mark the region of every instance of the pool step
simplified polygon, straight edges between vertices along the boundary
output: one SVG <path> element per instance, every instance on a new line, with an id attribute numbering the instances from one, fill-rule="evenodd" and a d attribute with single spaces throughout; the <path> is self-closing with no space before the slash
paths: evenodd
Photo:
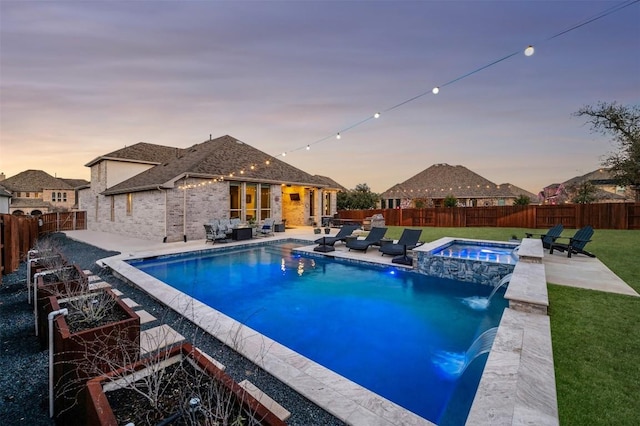
<path id="1" fill-rule="evenodd" d="M 278 403 L 262 391 L 252 383 L 245 379 L 238 384 L 263 405 L 270 411 L 277 416 L 280 420 L 285 421 L 291 416 L 291 413 Z"/>
<path id="2" fill-rule="evenodd" d="M 168 346 L 184 341 L 186 339 L 166 323 L 140 332 L 140 342 L 141 356 L 143 356 Z"/>

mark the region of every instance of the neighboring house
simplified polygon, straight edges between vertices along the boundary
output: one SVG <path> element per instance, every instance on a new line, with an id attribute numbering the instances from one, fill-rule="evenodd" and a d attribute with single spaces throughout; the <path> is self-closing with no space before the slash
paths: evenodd
<path id="1" fill-rule="evenodd" d="M 330 216 L 336 212 L 337 192 L 341 187 L 329 179 L 311 175 L 246 144 L 230 136 L 224 136 L 183 149 L 144 143 L 140 143 L 100 156 L 85 165 L 91 168 L 91 186 L 80 191 L 80 208 L 87 211 L 88 229 L 168 242 L 205 238 L 203 225 L 213 219 L 238 218 L 245 222 L 270 218 L 278 222 L 285 220 L 287 225 L 307 225 L 311 221 L 319 221 L 323 215 Z"/>
<path id="2" fill-rule="evenodd" d="M 479 206 L 512 205 L 517 196 L 508 186 L 496 184 L 460 165 L 452 166 L 444 163 L 433 165 L 402 183 L 395 185 L 381 194 L 381 208 L 437 207 L 444 206 L 444 200 L 448 195 L 456 198 L 459 206 Z"/>
<path id="3" fill-rule="evenodd" d="M 4 187 L 0 186 L 0 214 L 9 214 L 10 210 L 10 205 L 12 196 L 10 192 L 5 189 Z"/>
<path id="4" fill-rule="evenodd" d="M 544 188 L 540 194 L 544 204 L 556 204 L 569 203 L 576 193 L 579 187 L 587 182 L 594 186 L 594 190 L 593 195 L 595 199 L 594 203 L 617 202 L 633 202 L 635 194 L 631 189 L 617 185 L 614 178 L 608 170 L 601 168 L 580 176 L 572 178 L 560 184 L 556 183 L 550 185 Z"/>
<path id="5" fill-rule="evenodd" d="M 529 198 L 531 204 L 540 204 L 541 200 L 540 201 L 539 195 L 537 195 L 524 189 L 509 183 L 504 183 L 499 185 L 501 187 L 508 188 L 511 193 L 518 197 L 523 195 Z"/>
<path id="6" fill-rule="evenodd" d="M 67 179 L 54 177 L 41 170 L 27 170 L 14 176 L 1 180 L 1 184 L 11 195 L 10 213 L 18 215 L 37 215 L 50 212 L 73 210 L 77 208 L 77 189 L 90 182 L 82 179 Z"/>

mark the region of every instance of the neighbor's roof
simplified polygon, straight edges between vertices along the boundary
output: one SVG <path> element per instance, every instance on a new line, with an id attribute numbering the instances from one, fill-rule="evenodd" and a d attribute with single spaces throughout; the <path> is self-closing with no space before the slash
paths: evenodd
<path id="1" fill-rule="evenodd" d="M 383 192 L 382 198 L 444 198 L 449 195 L 459 198 L 513 198 L 517 197 L 506 187 L 495 184 L 463 166 L 459 165 L 453 166 L 444 164 L 435 164 L 405 181 L 394 186 Z"/>
<path id="2" fill-rule="evenodd" d="M 161 164 L 167 162 L 180 155 L 183 149 L 179 148 L 152 144 L 143 142 L 140 142 L 135 144 L 98 157 L 84 165 L 90 167 L 99 162 L 105 160 L 123 161 L 153 164 Z"/>
<path id="3" fill-rule="evenodd" d="M 509 189 L 509 191 L 517 197 L 517 196 L 524 195 L 528 197 L 529 198 L 531 203 L 535 203 L 539 202 L 539 198 L 537 194 L 534 194 L 526 190 L 509 183 L 504 183 L 499 185 L 502 187 L 505 187 Z"/>
<path id="4" fill-rule="evenodd" d="M 34 198 L 12 198 L 11 203 L 11 209 L 20 208 L 52 208 L 52 205 L 48 202 L 43 201 L 42 199 Z"/>
<path id="5" fill-rule="evenodd" d="M 64 179 L 54 177 L 41 170 L 27 170 L 1 181 L 3 186 L 10 191 L 14 192 L 41 192 L 45 189 L 66 189 L 71 190 L 75 188 Z"/>
<path id="6" fill-rule="evenodd" d="M 0 186 L 0 196 L 5 197 L 12 197 L 12 194 L 8 191 L 2 186 Z"/>
<path id="7" fill-rule="evenodd" d="M 86 186 L 90 184 L 90 182 L 84 179 L 78 179 L 58 178 L 61 180 L 65 182 L 75 189 Z"/>
<path id="8" fill-rule="evenodd" d="M 568 180 L 564 182 L 565 187 L 568 187 L 572 185 L 578 185 L 581 183 L 588 181 L 596 185 L 615 185 L 615 180 L 613 176 L 609 170 L 601 168 L 580 176 L 577 176 Z"/>
<path id="9" fill-rule="evenodd" d="M 309 174 L 230 136 L 227 135 L 195 145 L 190 148 L 180 150 L 178 156 L 174 154 L 172 158 L 110 188 L 103 192 L 104 195 L 110 195 L 154 189 L 161 187 L 169 188 L 173 186 L 175 180 L 187 177 L 211 179 L 223 177 L 225 180 L 263 182 L 282 184 L 291 184 L 328 187 L 323 180 Z"/>

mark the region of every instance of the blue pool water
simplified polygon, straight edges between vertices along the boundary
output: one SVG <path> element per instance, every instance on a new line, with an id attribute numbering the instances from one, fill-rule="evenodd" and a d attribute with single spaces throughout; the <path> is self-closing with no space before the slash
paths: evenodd
<path id="1" fill-rule="evenodd" d="M 487 262 L 492 262 L 506 264 L 515 264 L 519 258 L 514 251 L 514 247 L 466 242 L 454 242 L 455 243 L 436 249 L 431 253 L 436 256 L 473 260 L 477 260 Z"/>
<path id="2" fill-rule="evenodd" d="M 408 271 L 360 265 L 331 259 L 303 256 L 291 251 L 295 244 L 286 243 L 282 245 L 266 245 L 217 253 L 213 251 L 128 262 L 134 266 L 299 353 L 435 423 L 442 424 L 464 424 L 486 361 L 486 354 L 470 363 L 467 351 L 480 334 L 497 325 L 507 304 L 503 297 L 495 297 L 485 309 L 471 309 L 465 301 L 472 297 L 488 297 L 491 287 L 431 277 Z"/>

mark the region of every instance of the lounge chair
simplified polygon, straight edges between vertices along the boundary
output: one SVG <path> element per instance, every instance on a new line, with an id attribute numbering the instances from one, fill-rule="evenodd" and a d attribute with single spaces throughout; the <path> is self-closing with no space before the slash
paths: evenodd
<path id="1" fill-rule="evenodd" d="M 561 234 L 563 231 L 563 224 L 557 224 L 549 229 L 545 234 L 541 234 L 525 233 L 526 237 L 529 238 L 533 237 L 535 235 L 539 235 L 542 241 L 543 248 L 549 249 L 551 246 Z"/>
<path id="2" fill-rule="evenodd" d="M 366 252 L 369 247 L 370 246 L 377 243 L 383 238 L 387 230 L 387 227 L 373 227 L 369 233 L 364 240 L 351 240 L 347 241 L 346 245 L 350 252 L 353 248 L 353 250 L 360 250 Z"/>
<path id="3" fill-rule="evenodd" d="M 591 226 L 586 226 L 576 231 L 573 237 L 570 237 L 568 243 L 563 243 L 553 242 L 550 247 L 550 253 L 551 255 L 555 249 L 562 252 L 567 251 L 567 257 L 571 258 L 573 254 L 583 254 L 595 258 L 595 255 L 583 249 L 590 240 L 594 233 L 594 231 Z"/>
<path id="4" fill-rule="evenodd" d="M 411 250 L 419 245 L 419 239 L 421 235 L 422 230 L 418 229 L 404 229 L 402 234 L 400 238 L 397 243 L 381 245 L 378 251 L 382 252 L 382 256 L 386 255 L 384 254 L 395 256 L 406 255 L 406 250 Z"/>
<path id="5" fill-rule="evenodd" d="M 345 225 L 340 228 L 338 233 L 334 236 L 326 236 L 318 239 L 313 242 L 319 244 L 325 245 L 334 246 L 335 243 L 339 241 L 346 242 L 346 237 L 350 236 L 355 230 L 360 227 L 357 225 Z"/>

